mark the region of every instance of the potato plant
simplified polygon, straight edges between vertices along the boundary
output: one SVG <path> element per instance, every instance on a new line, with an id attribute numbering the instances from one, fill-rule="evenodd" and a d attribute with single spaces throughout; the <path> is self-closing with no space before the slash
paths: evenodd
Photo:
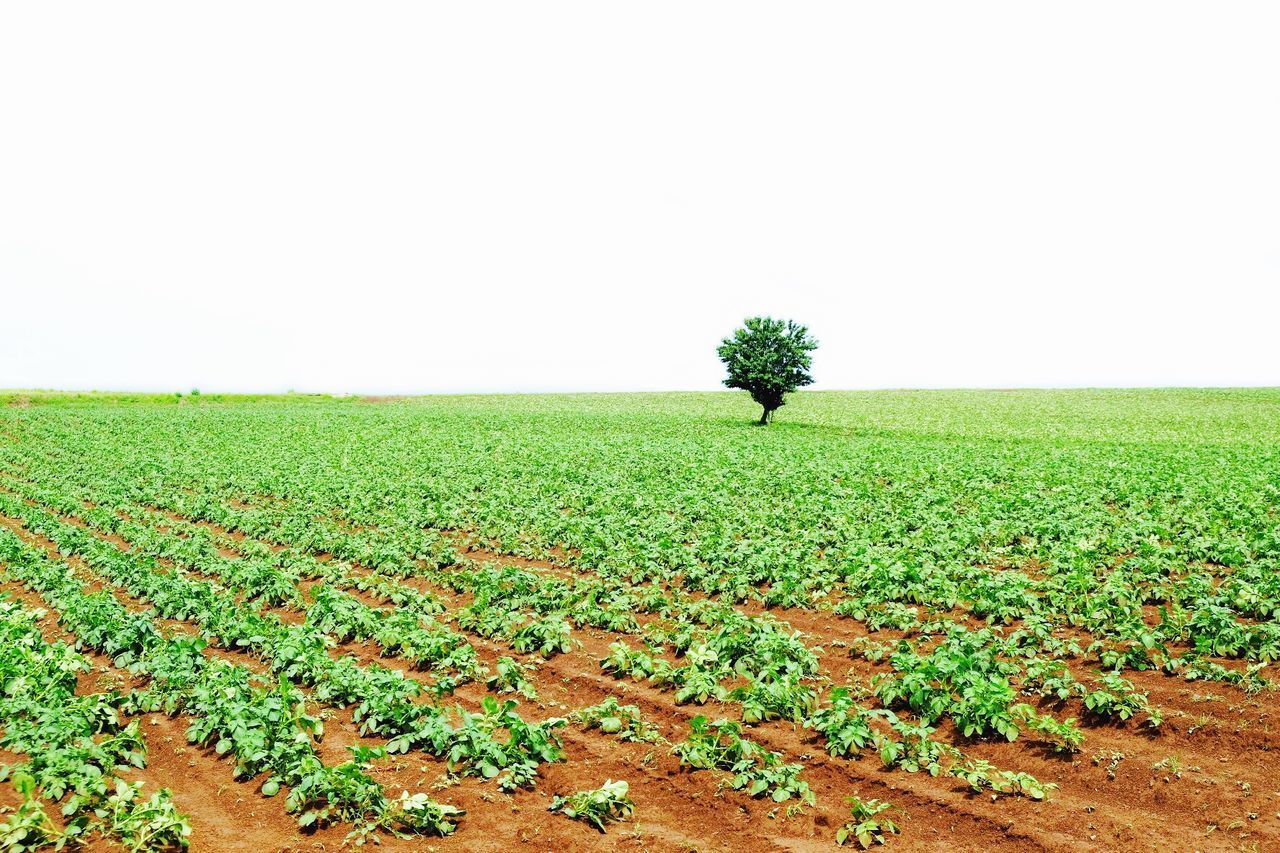
<path id="1" fill-rule="evenodd" d="M 893 820 L 883 813 L 894 808 L 892 804 L 875 799 L 863 800 L 857 796 L 849 797 L 852 819 L 839 828 L 835 835 L 836 844 L 842 846 L 851 838 L 855 839 L 861 848 L 866 849 L 876 844 L 886 844 L 886 836 L 898 834 L 900 829 Z"/>
<path id="2" fill-rule="evenodd" d="M 715 395 L 433 399 L 380 408 L 339 401 L 238 403 L 209 397 L 182 407 L 81 402 L 0 410 L 0 560 L 6 591 L 38 597 L 76 644 L 36 646 L 16 615 L 2 739 L 20 760 L 5 773 L 25 791 L 2 828 L 14 847 L 110 836 L 181 846 L 186 835 L 161 792 L 122 790 L 114 780 L 146 759 L 145 712 L 178 717 L 188 740 L 307 827 L 344 826 L 356 842 L 391 834 L 448 834 L 463 815 L 422 791 L 384 791 L 383 765 L 436 758 L 450 777 L 491 780 L 493 796 L 526 796 L 546 764 L 564 759 L 560 719 L 534 702 L 556 703 L 586 738 L 611 737 L 610 750 L 662 742 L 645 702 L 668 702 L 694 724 L 671 749 L 687 769 L 723 775 L 725 795 L 812 804 L 802 756 L 765 745 L 799 728 L 821 762 L 877 761 L 885 769 L 959 779 L 975 792 L 1053 801 L 1053 789 L 1016 764 L 1024 747 L 1070 756 L 1106 725 L 1109 739 L 1187 727 L 1159 684 L 1221 692 L 1234 707 L 1268 699 L 1270 663 L 1280 657 L 1279 424 L 1275 392 L 1259 391 L 809 394 L 788 397 L 787 417 L 766 431 L 743 427 L 746 402 Z M 646 701 L 581 700 L 558 689 L 591 648 L 601 685 L 640 685 Z M 91 650 L 136 688 L 67 691 Z M 320 761 L 326 724 L 337 715 L 361 743 L 348 760 Z M 860 840 L 858 826 L 888 820 L 869 800 L 845 837 Z M 70 805 L 67 821 L 45 819 Z"/>
<path id="3" fill-rule="evenodd" d="M 614 781 L 608 780 L 598 789 L 580 791 L 571 795 L 553 797 L 548 811 L 559 813 L 570 819 L 583 821 L 593 826 L 603 834 L 608 823 L 625 820 L 634 814 L 635 805 L 628 795 L 629 787 L 625 780 Z"/>

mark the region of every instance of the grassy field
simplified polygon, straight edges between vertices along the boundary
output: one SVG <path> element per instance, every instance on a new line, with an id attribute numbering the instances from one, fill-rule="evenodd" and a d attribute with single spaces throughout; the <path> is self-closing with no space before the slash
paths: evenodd
<path id="1" fill-rule="evenodd" d="M 1266 665 L 1280 653 L 1280 389 L 1168 390 L 813 392 L 796 394 L 767 429 L 745 395 L 721 393 L 371 398 L 102 395 L 0 392 L 0 714 L 9 836 L 83 831 L 127 847 L 265 850 L 374 839 L 393 849 L 819 849 L 884 841 L 900 849 L 1278 849 L 1279 704 Z"/>

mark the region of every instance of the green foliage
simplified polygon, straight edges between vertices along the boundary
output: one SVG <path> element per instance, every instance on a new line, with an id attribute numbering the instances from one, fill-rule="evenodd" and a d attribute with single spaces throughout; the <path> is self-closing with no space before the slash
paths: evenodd
<path id="1" fill-rule="evenodd" d="M 0 768 L 0 778 L 10 778 L 23 801 L 0 828 L 0 850 L 27 850 L 78 844 L 96 832 L 131 850 L 159 850 L 185 849 L 191 831 L 186 819 L 174 807 L 168 790 L 161 790 L 144 799 L 141 782 L 127 783 L 118 773 L 145 766 L 146 749 L 136 720 L 124 724 L 120 711 L 126 700 L 116 692 L 80 694 L 77 677 L 91 668 L 88 660 L 64 644 L 45 642 L 37 623 L 42 611 L 30 611 L 13 602 L 0 600 L 0 716 L 6 723 L 0 746 L 27 756 L 26 761 Z M 29 556 L 8 532 L 0 540 L 0 560 L 21 575 Z M 61 804 L 65 825 L 60 830 L 50 819 L 37 794 Z"/>
<path id="2" fill-rule="evenodd" d="M 523 653 L 537 652 L 547 659 L 556 654 L 570 651 L 573 647 L 570 623 L 560 614 L 552 614 L 536 620 L 514 632 L 511 637 L 511 644 L 514 649 Z"/>
<path id="3" fill-rule="evenodd" d="M 899 829 L 895 822 L 886 816 L 882 816 L 884 812 L 896 808 L 891 804 L 875 799 L 863 800 L 855 795 L 847 799 L 851 804 L 851 821 L 847 822 L 837 830 L 835 837 L 837 844 L 841 846 L 852 836 L 864 850 L 875 844 L 886 844 L 885 835 L 899 834 Z"/>
<path id="4" fill-rule="evenodd" d="M 521 663 L 509 657 L 504 656 L 499 658 L 495 665 L 496 671 L 485 682 L 487 687 L 493 692 L 515 692 L 530 700 L 537 698 L 537 691 L 528 677 L 529 673 L 536 670 L 534 666 Z"/>
<path id="5" fill-rule="evenodd" d="M 974 791 L 989 790 L 998 795 L 1021 795 L 1036 800 L 1044 800 L 1051 791 L 1057 790 L 1057 785 L 1050 783 L 1043 783 L 1027 773 L 995 769 L 987 760 L 972 759 L 967 761 L 961 766 L 952 770 L 952 775 L 968 783 Z"/>
<path id="6" fill-rule="evenodd" d="M 507 790 L 536 783 L 542 764 L 562 758 L 557 719 L 537 721 L 498 698 L 466 711 L 446 700 L 462 684 L 480 679 L 494 693 L 530 698 L 532 684 L 517 655 L 552 657 L 604 637 L 603 672 L 662 690 L 670 702 L 703 706 L 734 722 L 705 723 L 675 748 L 687 768 L 723 773 L 726 788 L 805 801 L 798 760 L 766 747 L 778 726 L 744 727 L 775 720 L 805 726 L 815 737 L 803 747 L 903 771 L 957 776 L 986 793 L 1038 797 L 1052 789 L 1028 776 L 970 759 L 1017 737 L 1072 754 L 1089 733 L 1075 721 L 1162 723 L 1134 670 L 1210 682 L 1230 702 L 1268 688 L 1267 663 L 1280 657 L 1280 544 L 1275 523 L 1280 446 L 1277 391 L 796 393 L 785 441 L 741 427 L 748 400 L 730 394 L 430 399 L 389 407 L 318 401 L 232 405 L 211 395 L 116 407 L 91 398 L 0 410 L 0 565 L 10 583 L 46 600 L 73 644 L 45 643 L 17 610 L 0 615 L 0 746 L 16 755 L 7 778 L 31 780 L 31 796 L 6 817 L 6 832 L 57 843 L 42 814 L 71 809 L 66 833 L 116 845 L 95 810 L 116 795 L 118 777 L 146 760 L 145 737 L 131 715 L 155 711 L 181 718 L 193 743 L 226 757 L 229 777 L 251 780 L 302 821 L 348 825 L 355 839 L 452 831 L 458 813 L 419 794 L 388 795 L 373 752 L 328 767 L 316 753 L 328 714 L 343 709 L 391 755 L 431 756 Z M 878 677 L 828 691 L 831 658 L 788 625 L 830 621 Z M 636 709 L 611 700 L 573 715 L 578 724 L 622 739 L 662 742 Z M 140 689 L 83 691 L 90 666 L 79 650 L 97 651 Z M 120 832 L 130 831 L 129 809 L 149 810 L 149 793 L 118 798 Z M 51 553 L 27 546 L 9 527 L 49 539 Z M 481 667 L 476 645 L 498 650 L 494 671 Z M 343 653 L 345 643 L 365 644 L 379 660 Z M 252 658 L 253 666 L 230 665 L 226 651 Z M 454 530 L 486 553 L 461 551 Z"/>
<path id="7" fill-rule="evenodd" d="M 655 727 L 642 719 L 639 708 L 634 705 L 622 705 L 615 697 L 611 696 L 598 705 L 580 709 L 572 714 L 569 719 L 581 725 L 586 729 L 597 729 L 606 734 L 616 736 L 621 740 L 631 742 L 664 743 L 665 739 Z"/>
<path id="8" fill-rule="evenodd" d="M 896 674 L 879 676 L 874 684 L 877 696 L 887 706 L 902 704 L 918 714 L 924 722 L 931 723 L 945 715 L 951 717 L 965 737 L 996 734 L 1010 741 L 1017 739 L 1020 730 L 1012 708 L 1017 694 L 1009 680 L 1017 667 L 1004 658 L 998 636 L 989 629 L 973 632 L 955 625 L 928 655 L 921 655 L 904 641 L 890 659 Z"/>
<path id="9" fill-rule="evenodd" d="M 1060 722 L 1046 714 L 1039 714 L 1030 705 L 1023 703 L 1013 706 L 1013 714 L 1019 725 L 1036 736 L 1043 742 L 1052 746 L 1055 751 L 1073 753 L 1078 751 L 1083 743 L 1084 735 L 1073 717 Z"/>
<path id="10" fill-rule="evenodd" d="M 731 789 L 744 791 L 753 797 L 767 796 L 780 803 L 795 798 L 803 805 L 814 805 L 816 799 L 807 782 L 799 779 L 802 765 L 784 763 L 780 753 L 770 751 L 742 735 L 740 724 L 725 720 L 710 722 L 702 715 L 690 721 L 690 733 L 687 739 L 672 748 L 672 753 L 679 757 L 681 764 L 694 770 L 715 769 L 727 771 L 731 774 L 726 783 Z"/>
<path id="11" fill-rule="evenodd" d="M 20 773 L 14 777 L 14 786 L 23 799 L 13 812 L 0 826 L 0 850 L 16 853 L 48 849 L 60 850 L 69 844 L 75 844 L 87 826 L 88 818 L 84 816 L 69 821 L 65 829 L 59 829 L 49 816 L 35 794 L 36 786 L 33 777 Z"/>
<path id="12" fill-rule="evenodd" d="M 565 724 L 565 719 L 553 718 L 538 724 L 529 724 L 515 712 L 517 704 L 513 699 L 500 704 L 491 696 L 484 696 L 480 714 L 462 711 L 462 722 L 457 731 L 451 734 L 448 758 L 450 765 L 467 773 L 489 779 L 497 779 L 498 787 L 505 791 L 531 786 L 536 778 L 538 764 L 560 760 L 563 754 L 562 743 L 554 731 Z"/>
<path id="13" fill-rule="evenodd" d="M 59 609 L 63 624 L 87 645 L 115 657 L 116 663 L 150 678 L 146 688 L 104 703 L 98 696 L 71 698 L 54 706 L 60 712 L 50 717 L 45 708 L 51 690 L 73 691 L 75 673 L 84 667 L 57 645 L 36 646 L 39 633 L 30 614 L 0 605 L 0 630 L 26 639 L 0 648 L 25 657 L 22 677 L 5 679 L 12 688 L 1 702 L 20 702 L 26 689 L 39 690 L 40 744 L 56 734 L 68 747 L 37 752 L 16 778 L 42 780 L 55 798 L 70 793 L 62 812 L 74 819 L 67 832 L 101 831 L 132 849 L 165 849 L 185 846 L 190 830 L 164 790 L 145 798 L 138 787 L 110 777 L 121 764 L 142 766 L 143 752 L 136 721 L 120 729 L 115 712 L 189 713 L 188 740 L 234 758 L 237 779 L 269 773 L 261 792 L 270 797 L 284 784 L 291 787 L 285 804 L 303 827 L 342 821 L 354 824 L 353 836 L 360 840 L 374 831 L 417 832 L 449 818 L 450 811 L 390 805 L 380 785 L 366 773 L 372 760 L 388 753 L 355 746 L 353 761 L 328 768 L 316 756 L 312 743 L 323 736 L 323 723 L 305 710 L 299 689 L 282 674 L 274 686 L 260 686 L 255 675 L 243 667 L 203 656 L 204 640 L 193 637 L 163 639 L 146 613 L 129 613 L 109 591 L 88 594 L 73 574 L 5 530 L 0 531 L 0 564 Z M 138 584 L 163 582 L 167 576 L 148 571 L 130 575 L 130 561 L 109 545 L 110 553 L 98 549 L 92 536 L 1 498 L 6 511 L 29 514 L 29 521 L 110 576 Z M 503 752 L 523 783 L 534 777 L 537 759 L 550 760 L 544 725 L 528 727 L 510 709 L 492 707 L 495 724 L 511 732 Z M 298 664 L 302 650 L 282 626 L 273 653 L 290 662 L 281 672 L 312 672 Z M 331 661 L 323 690 L 342 691 L 335 679 L 359 677 L 349 659 Z M 174 599 L 213 619 L 211 600 L 193 589 Z M 9 726 L 5 736 L 14 748 L 31 739 L 24 726 Z M 237 622 L 218 629 L 225 641 L 252 633 Z M 462 732 L 441 725 L 430 734 L 443 736 L 443 749 Z M 439 710 L 421 705 L 416 721 L 441 721 Z M 31 668 L 31 651 L 36 649 L 57 668 Z M 88 740 L 81 732 L 99 731 L 114 726 L 109 737 Z M 39 822 L 33 807 L 22 813 L 27 823 Z M 0 667 L 9 669 L 11 659 L 0 654 Z M 24 719 L 17 707 L 9 707 L 15 721 Z M 157 586 L 154 596 L 164 600 L 165 588 Z M 270 637 L 258 636 L 251 643 L 266 643 Z"/>
<path id="14" fill-rule="evenodd" d="M 802 676 L 769 674 L 762 678 L 752 679 L 749 686 L 739 687 L 729 693 L 728 698 L 742 704 L 742 719 L 744 723 L 754 723 L 780 719 L 801 722 L 817 709 L 817 693 L 813 687 L 801 681 Z"/>
<path id="15" fill-rule="evenodd" d="M 387 812 L 383 822 L 396 835 L 405 839 L 413 835 L 444 836 L 452 834 L 456 830 L 458 820 L 465 815 L 465 811 L 450 805 L 438 803 L 430 799 L 425 793 L 419 792 L 411 794 L 407 791 L 402 791 L 400 797 Z"/>
<path id="16" fill-rule="evenodd" d="M 1109 672 L 1100 674 L 1096 687 L 1084 696 L 1083 702 L 1086 709 L 1096 716 L 1124 721 L 1139 713 L 1147 713 L 1147 724 L 1154 728 L 1161 724 L 1162 716 L 1160 709 L 1150 704 L 1146 693 L 1137 690 L 1131 681 L 1124 678 L 1117 672 Z"/>
<path id="17" fill-rule="evenodd" d="M 561 796 L 554 797 L 549 807 L 549 811 L 562 814 L 571 819 L 587 822 L 595 827 L 603 834 L 607 823 L 625 820 L 634 813 L 634 803 L 628 796 L 628 783 L 622 779 L 618 781 L 606 781 L 604 785 L 597 789 L 580 791 L 567 797 Z"/>
<path id="18" fill-rule="evenodd" d="M 159 791 L 144 799 L 142 792 L 142 782 L 129 783 L 117 778 L 114 791 L 94 809 L 96 816 L 102 821 L 105 832 L 117 839 L 130 852 L 147 851 L 184 850 L 189 846 L 192 829 L 188 821 L 175 807 L 167 790 Z"/>
<path id="19" fill-rule="evenodd" d="M 805 722 L 806 728 L 812 728 L 825 737 L 828 751 L 832 756 L 847 757 L 855 755 L 865 748 L 872 746 L 878 742 L 879 736 L 873 725 L 877 720 L 893 719 L 891 712 L 860 707 L 847 688 L 834 688 L 830 694 L 828 706 L 818 711 Z"/>
<path id="20" fill-rule="evenodd" d="M 814 382 L 809 372 L 812 360 L 811 352 L 817 348 L 817 342 L 809 336 L 807 328 L 790 320 L 782 321 L 767 317 L 753 317 L 744 321 L 744 325 L 722 341 L 716 352 L 729 373 L 724 383 L 727 387 L 747 390 L 755 402 L 763 407 L 760 423 L 766 424 L 777 409 L 785 404 L 785 395 Z"/>

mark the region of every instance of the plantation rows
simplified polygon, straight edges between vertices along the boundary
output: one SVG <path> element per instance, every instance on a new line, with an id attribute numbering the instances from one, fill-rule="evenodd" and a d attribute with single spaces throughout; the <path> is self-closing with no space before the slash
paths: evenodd
<path id="1" fill-rule="evenodd" d="M 663 811 L 724 809 L 687 792 L 741 805 L 748 822 L 702 843 L 730 846 L 729 838 L 804 837 L 838 843 L 927 845 L 950 813 L 1021 846 L 1058 847 L 1102 821 L 1097 785 L 1115 783 L 1112 845 L 1143 837 L 1134 814 L 1199 801 L 1233 843 L 1271 837 L 1236 766 L 1205 770 L 1213 752 L 1196 733 L 1211 730 L 1265 762 L 1273 689 L 1266 666 L 1280 654 L 1280 477 L 1265 397 L 1223 400 L 1200 420 L 1169 416 L 1163 427 L 1179 441 L 1129 438 L 1082 397 L 1081 418 L 1044 433 L 1015 419 L 999 439 L 944 397 L 905 430 L 899 410 L 881 416 L 895 428 L 844 425 L 869 416 L 853 402 L 766 430 L 593 399 L 479 400 L 380 406 L 73 407 L 9 413 L 0 447 L 0 561 L 5 631 L 15 637 L 5 673 L 30 673 L 5 694 L 3 747 L 17 799 L 2 836 L 31 847 L 97 835 L 136 850 L 201 846 L 179 796 L 136 780 L 147 759 L 146 714 L 181 719 L 188 744 L 219 759 L 228 777 L 281 804 L 302 831 L 334 830 L 349 842 L 467 834 L 468 815 L 507 798 L 517 810 L 538 807 L 547 833 L 619 831 L 616 821 L 645 823 L 646 795 Z M 1244 791 L 1242 802 L 1153 784 L 1193 766 L 1206 786 Z M 582 757 L 611 773 L 569 790 L 556 769 Z M 86 655 L 98 655 L 119 678 L 102 690 Z M 1168 838 L 1186 830 L 1200 814 L 1157 823 Z M 397 769 L 412 756 L 434 770 L 411 780 Z M 591 837 L 568 835 L 562 844 L 591 846 Z M 1145 790 L 1134 761 L 1152 768 Z M 1013 831 L 1001 814 L 1033 828 Z"/>

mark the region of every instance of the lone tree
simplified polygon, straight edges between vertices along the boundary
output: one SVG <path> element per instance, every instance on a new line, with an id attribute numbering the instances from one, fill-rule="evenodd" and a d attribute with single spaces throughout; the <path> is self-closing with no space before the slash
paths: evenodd
<path id="1" fill-rule="evenodd" d="M 785 321 L 764 317 L 749 318 L 729 337 L 724 339 L 716 351 L 729 371 L 724 383 L 727 387 L 747 390 L 763 410 L 759 423 L 766 426 L 776 410 L 785 404 L 784 395 L 814 382 L 808 371 L 811 366 L 811 353 L 819 344 L 809 336 L 806 327 L 790 320 Z"/>

